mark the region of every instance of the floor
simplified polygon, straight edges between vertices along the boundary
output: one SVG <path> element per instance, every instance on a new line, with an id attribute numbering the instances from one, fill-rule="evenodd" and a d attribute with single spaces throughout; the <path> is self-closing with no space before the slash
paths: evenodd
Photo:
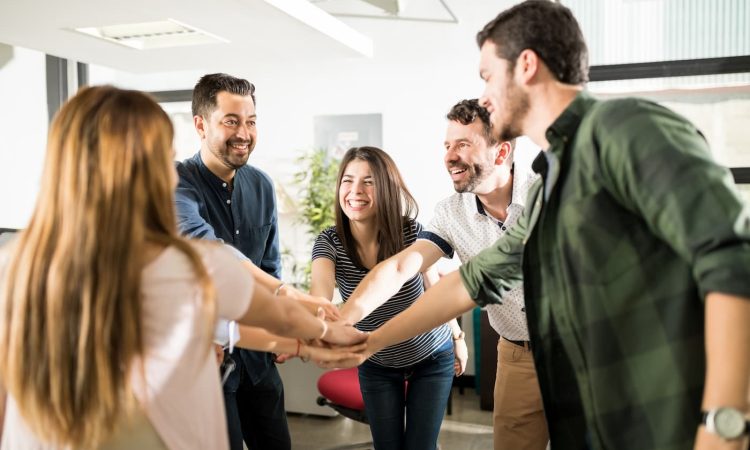
<path id="1" fill-rule="evenodd" d="M 371 445 L 356 445 L 363 443 L 369 443 L 371 439 L 368 426 L 341 416 L 331 418 L 308 415 L 290 414 L 288 418 L 292 439 L 292 450 L 319 450 L 372 449 Z M 479 397 L 473 389 L 463 388 L 463 394 L 459 393 L 459 389 L 454 387 L 452 405 L 452 414 L 444 418 L 439 439 L 441 450 L 484 450 L 492 448 L 492 416 L 490 411 L 481 411 L 479 407 Z"/>

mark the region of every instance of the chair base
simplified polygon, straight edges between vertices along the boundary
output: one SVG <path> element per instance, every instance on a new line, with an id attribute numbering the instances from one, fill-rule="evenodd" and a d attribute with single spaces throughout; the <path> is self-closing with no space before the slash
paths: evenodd
<path id="1" fill-rule="evenodd" d="M 326 406 L 330 407 L 345 417 L 349 418 L 358 422 L 370 425 L 366 413 L 364 410 L 359 410 L 353 409 L 331 402 L 327 399 L 325 397 L 319 396 L 317 400 L 317 404 L 321 406 Z"/>

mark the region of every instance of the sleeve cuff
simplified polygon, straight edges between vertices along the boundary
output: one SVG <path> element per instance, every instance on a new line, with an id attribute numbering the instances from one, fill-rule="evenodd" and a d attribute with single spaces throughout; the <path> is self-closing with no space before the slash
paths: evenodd
<path id="1" fill-rule="evenodd" d="M 438 246 L 438 247 L 444 254 L 448 259 L 453 258 L 454 251 L 451 245 L 441 237 L 438 235 L 429 231 L 423 231 L 418 234 L 417 239 L 427 240 Z"/>

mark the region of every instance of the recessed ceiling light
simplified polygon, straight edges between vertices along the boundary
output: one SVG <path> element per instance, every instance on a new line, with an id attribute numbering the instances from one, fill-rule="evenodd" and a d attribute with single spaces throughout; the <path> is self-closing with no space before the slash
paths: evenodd
<path id="1" fill-rule="evenodd" d="M 162 21 L 128 24 L 108 25 L 110 26 L 74 28 L 73 30 L 104 40 L 140 50 L 218 43 L 229 43 L 226 39 L 172 19 Z"/>

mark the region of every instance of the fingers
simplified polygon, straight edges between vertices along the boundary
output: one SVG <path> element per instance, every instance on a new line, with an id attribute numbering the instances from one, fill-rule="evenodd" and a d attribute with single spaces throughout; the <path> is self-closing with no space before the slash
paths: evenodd
<path id="1" fill-rule="evenodd" d="M 223 361 L 224 357 L 224 351 L 222 346 L 214 343 L 213 348 L 217 362 L 218 365 L 220 366 Z"/>
<path id="2" fill-rule="evenodd" d="M 356 329 L 352 326 L 341 322 L 330 322 L 325 341 L 331 344 L 349 345 L 358 344 L 366 341 L 369 335 Z"/>
<path id="3" fill-rule="evenodd" d="M 331 321 L 341 320 L 341 315 L 338 308 L 332 304 L 328 304 L 323 306 L 323 307 L 325 311 L 325 319 Z"/>
<path id="4" fill-rule="evenodd" d="M 348 354 L 343 357 L 336 360 L 328 361 L 316 361 L 316 363 L 319 367 L 327 369 L 344 368 L 356 367 L 357 366 L 364 362 L 363 356 L 360 354 Z"/>

